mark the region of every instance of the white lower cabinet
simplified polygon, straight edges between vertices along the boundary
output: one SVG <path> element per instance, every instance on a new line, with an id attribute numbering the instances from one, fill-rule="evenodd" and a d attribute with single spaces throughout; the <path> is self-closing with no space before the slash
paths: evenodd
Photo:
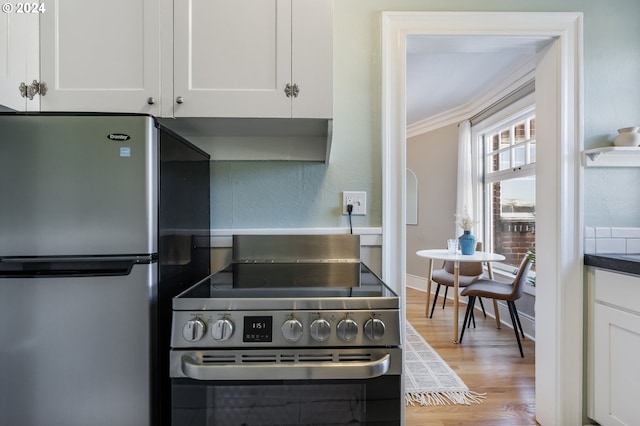
<path id="1" fill-rule="evenodd" d="M 591 325 L 592 329 L 589 350 L 591 357 L 589 364 L 590 376 L 588 380 L 590 390 L 588 415 L 602 426 L 613 425 L 640 425 L 640 411 L 638 399 L 638 385 L 640 381 L 640 276 L 630 275 L 596 269 L 589 275 L 593 278 L 592 303 L 590 307 L 592 316 Z"/>

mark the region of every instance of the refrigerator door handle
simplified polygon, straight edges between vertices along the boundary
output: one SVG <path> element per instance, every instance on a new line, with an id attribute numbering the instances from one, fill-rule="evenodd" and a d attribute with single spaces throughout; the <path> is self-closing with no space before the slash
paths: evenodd
<path id="1" fill-rule="evenodd" d="M 149 264 L 155 262 L 156 258 L 152 255 L 127 257 L 120 256 L 110 257 L 60 257 L 0 258 L 0 278 L 60 277 L 114 276 L 129 275 L 134 265 L 139 264 Z"/>
<path id="2" fill-rule="evenodd" d="M 131 255 L 129 256 L 63 256 L 41 257 L 6 257 L 0 258 L 0 262 L 11 263 L 40 263 L 45 262 L 52 263 L 75 262 L 102 262 L 125 261 L 131 261 L 137 264 L 153 263 L 157 257 L 156 255 Z"/>

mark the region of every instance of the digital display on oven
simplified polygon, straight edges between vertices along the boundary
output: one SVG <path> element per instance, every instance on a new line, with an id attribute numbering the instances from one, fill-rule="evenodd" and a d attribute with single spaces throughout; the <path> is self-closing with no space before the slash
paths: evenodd
<path id="1" fill-rule="evenodd" d="M 243 342 L 272 342 L 272 316 L 244 316 L 244 325 Z"/>

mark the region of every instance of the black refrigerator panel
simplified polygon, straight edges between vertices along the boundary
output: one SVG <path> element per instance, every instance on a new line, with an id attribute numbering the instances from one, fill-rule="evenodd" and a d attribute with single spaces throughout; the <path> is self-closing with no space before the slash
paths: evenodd
<path id="1" fill-rule="evenodd" d="M 181 288 L 190 285 L 209 275 L 210 263 L 210 186 L 209 155 L 169 131 L 161 129 L 159 136 L 160 140 L 159 244 L 160 278 L 178 277 Z"/>
<path id="2" fill-rule="evenodd" d="M 168 373 L 172 306 L 172 297 L 210 274 L 210 194 L 209 155 L 170 132 L 161 130 L 160 134 L 159 249 L 159 279 L 157 309 L 158 324 L 157 351 L 161 374 L 156 378 L 159 382 L 151 388 L 158 391 L 159 402 L 158 425 L 169 425 L 171 421 L 171 387 Z"/>

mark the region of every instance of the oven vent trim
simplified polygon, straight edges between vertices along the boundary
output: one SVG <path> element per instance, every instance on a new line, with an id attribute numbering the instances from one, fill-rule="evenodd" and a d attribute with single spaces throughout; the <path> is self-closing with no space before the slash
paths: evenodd
<path id="1" fill-rule="evenodd" d="M 306 363 L 329 362 L 337 363 L 360 362 L 367 362 L 375 360 L 377 355 L 367 351 L 361 352 L 322 352 L 300 353 L 242 353 L 222 354 L 218 353 L 214 354 L 208 353 L 207 354 L 197 353 L 192 354 L 191 358 L 204 365 L 244 364 L 273 363 Z"/>
<path id="2" fill-rule="evenodd" d="M 198 361 L 204 364 L 227 364 L 235 362 L 235 356 L 228 354 L 204 354 L 204 355 L 192 357 L 198 359 Z"/>

